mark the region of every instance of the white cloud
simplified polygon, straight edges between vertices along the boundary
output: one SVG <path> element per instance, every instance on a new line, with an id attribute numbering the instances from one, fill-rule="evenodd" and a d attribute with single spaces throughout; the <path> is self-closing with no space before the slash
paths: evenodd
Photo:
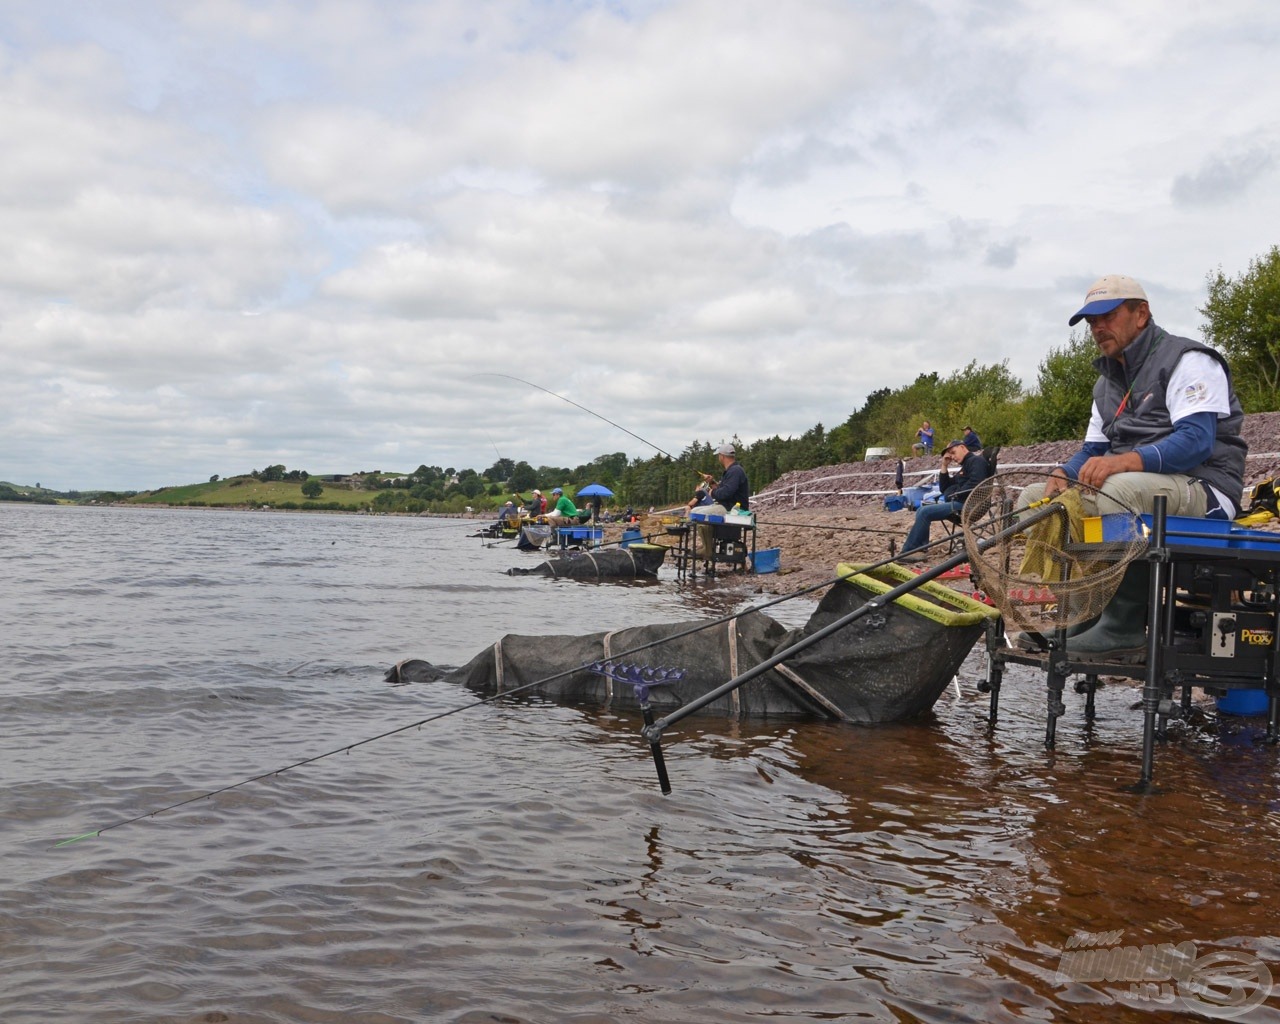
<path id="1" fill-rule="evenodd" d="M 650 455 L 636 439 L 522 383 L 476 373 L 508 373 L 559 391 L 675 453 L 694 440 L 794 434 L 843 421 L 870 391 L 980 360 L 1031 378 L 1086 284 L 1101 272 L 1129 272 L 1146 282 L 1162 324 L 1194 333 L 1209 269 L 1237 272 L 1273 244 L 1277 212 L 1276 17 L 1262 0 L 1115 4 L 1004 0 L 1000 3 L 669 0 L 558 5 L 482 0 L 252 3 L 247 0 L 188 0 L 108 7 L 55 0 L 0 9 L 0 234 L 0 478 L 72 487 L 169 485 L 281 462 L 312 470 L 490 464 L 493 438 L 510 457 L 571 465 L 611 450 Z"/>

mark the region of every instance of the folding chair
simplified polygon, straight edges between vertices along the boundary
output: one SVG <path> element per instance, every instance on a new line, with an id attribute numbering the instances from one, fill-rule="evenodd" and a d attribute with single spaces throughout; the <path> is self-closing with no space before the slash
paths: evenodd
<path id="1" fill-rule="evenodd" d="M 953 554 L 959 545 L 963 545 L 963 534 L 961 529 L 962 519 L 960 513 L 956 513 L 941 522 L 948 536 L 948 554 Z M 1000 446 L 993 446 L 983 450 L 983 454 L 987 462 L 989 470 L 989 477 L 995 475 L 1000 452 Z M 985 509 L 979 514 L 985 513 Z"/>

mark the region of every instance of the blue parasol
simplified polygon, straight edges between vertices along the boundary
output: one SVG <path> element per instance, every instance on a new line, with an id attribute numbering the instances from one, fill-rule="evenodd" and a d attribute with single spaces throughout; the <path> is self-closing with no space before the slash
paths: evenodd
<path id="1" fill-rule="evenodd" d="M 577 497 L 590 497 L 594 496 L 609 497 L 613 497 L 614 493 L 610 490 L 602 485 L 593 483 L 577 491 Z"/>

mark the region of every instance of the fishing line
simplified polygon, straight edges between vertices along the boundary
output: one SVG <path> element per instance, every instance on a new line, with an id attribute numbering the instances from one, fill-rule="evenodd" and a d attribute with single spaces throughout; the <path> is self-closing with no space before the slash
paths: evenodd
<path id="1" fill-rule="evenodd" d="M 202 793 L 55 843 L 54 848 L 64 847 L 88 838 L 99 837 L 105 832 L 130 824 L 279 775 L 341 753 L 348 753 L 357 748 L 493 702 L 588 669 L 594 662 L 585 663 L 467 704 L 458 706 L 308 758 Z M 763 610 L 793 599 L 811 594 L 841 581 L 845 576 L 838 575 L 790 594 L 781 596 L 751 607 L 614 654 L 612 660 L 632 655 L 730 622 L 742 616 Z M 866 568 L 871 569 L 890 564 L 894 559 L 888 559 Z"/>
<path id="2" fill-rule="evenodd" d="M 883 534 L 897 536 L 901 534 L 902 530 L 890 530 L 867 527 L 853 527 L 829 525 L 798 523 L 778 521 L 769 521 L 757 519 L 756 526 L 772 526 L 780 528 L 815 529 L 849 532 L 863 532 Z"/>
<path id="3" fill-rule="evenodd" d="M 503 459 L 491 435 L 485 430 L 486 437 L 490 440 L 490 442 L 494 449 L 496 456 L 500 462 Z"/>
<path id="4" fill-rule="evenodd" d="M 689 469 L 700 476 L 704 474 L 686 461 L 672 455 L 645 438 L 600 414 L 566 397 L 537 384 L 509 374 L 493 372 L 483 372 L 469 375 L 470 377 L 487 376 L 503 377 L 532 387 L 569 404 L 582 411 L 605 422 L 629 435 L 672 461 Z"/>

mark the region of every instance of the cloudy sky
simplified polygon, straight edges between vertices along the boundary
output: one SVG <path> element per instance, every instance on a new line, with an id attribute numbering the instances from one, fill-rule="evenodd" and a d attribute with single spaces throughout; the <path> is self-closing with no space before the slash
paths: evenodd
<path id="1" fill-rule="evenodd" d="M 528 0 L 132 0 L 0 0 L 0 479 L 59 488 L 153 488 L 279 464 L 315 472 L 487 465 L 502 457 L 570 466 L 613 450 L 648 458 L 653 448 L 500 372 L 558 391 L 675 454 L 692 441 L 789 435 L 842 422 L 875 388 L 907 384 L 920 372 L 1003 361 L 1028 384 L 1096 275 L 1129 272 L 1147 285 L 1158 322 L 1178 333 L 1198 333 L 1207 272 L 1239 273 L 1280 239 L 1280 6 L 1272 0 Z"/>

